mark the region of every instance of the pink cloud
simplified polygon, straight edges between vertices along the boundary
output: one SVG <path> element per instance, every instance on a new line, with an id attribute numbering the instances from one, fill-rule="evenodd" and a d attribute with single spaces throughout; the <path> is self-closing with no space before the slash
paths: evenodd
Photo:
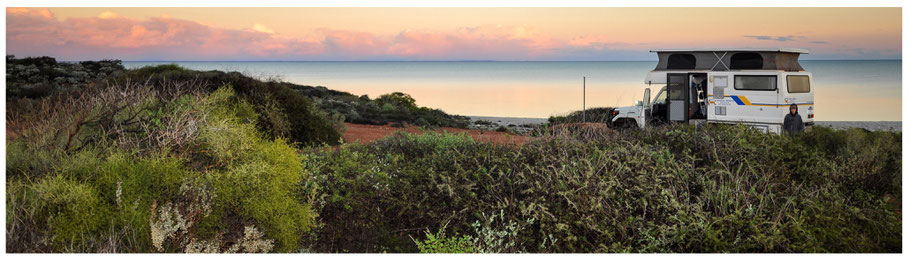
<path id="1" fill-rule="evenodd" d="M 94 17 L 69 18 L 60 20 L 48 9 L 7 8 L 7 53 L 21 56 L 54 56 L 64 60 L 84 60 L 110 58 L 129 60 L 607 60 L 611 59 L 630 60 L 654 59 L 647 50 L 652 48 L 705 47 L 703 42 L 623 42 L 606 35 L 583 35 L 568 39 L 558 39 L 534 27 L 505 25 L 483 25 L 459 28 L 449 31 L 434 31 L 422 29 L 406 29 L 394 35 L 379 35 L 362 31 L 325 28 L 315 30 L 302 37 L 291 37 L 276 32 L 264 24 L 251 22 L 251 27 L 244 29 L 222 28 L 189 20 L 172 18 L 167 15 L 143 19 L 130 18 L 111 12 L 103 12 Z M 836 49 L 856 49 L 855 45 L 863 45 L 850 39 L 830 39 L 831 44 L 809 45 L 824 52 L 844 53 Z M 745 42 L 740 38 L 713 42 L 727 46 L 746 45 L 760 47 L 774 42 Z M 879 52 L 879 56 L 900 56 L 898 48 L 890 52 Z M 856 53 L 867 55 L 872 52 L 864 49 Z"/>
<path id="2" fill-rule="evenodd" d="M 49 55 L 67 59 L 87 59 L 110 58 L 156 60 L 290 59 L 313 60 L 404 59 L 524 59 L 545 56 L 557 49 L 567 47 L 567 43 L 553 38 L 533 28 L 522 26 L 485 25 L 473 27 L 464 27 L 448 32 L 420 30 L 405 30 L 393 36 L 381 36 L 366 32 L 324 28 L 313 31 L 305 38 L 288 37 L 275 32 L 263 24 L 255 23 L 248 29 L 227 29 L 202 24 L 194 21 L 171 18 L 166 15 L 144 19 L 128 18 L 112 12 L 103 12 L 94 17 L 83 17 L 58 20 L 48 9 L 9 8 L 7 12 L 8 20 L 8 52 L 17 55 Z"/>
<path id="3" fill-rule="evenodd" d="M 8 53 L 22 55 L 50 55 L 68 59 L 124 58 L 161 60 L 165 59 L 178 60 L 225 57 L 234 58 L 313 54 L 322 52 L 321 43 L 310 40 L 290 38 L 259 31 L 226 29 L 208 26 L 189 20 L 175 19 L 164 16 L 141 20 L 123 17 L 115 13 L 105 12 L 96 17 L 74 18 L 59 21 L 46 9 L 11 8 L 7 10 L 8 28 L 7 32 L 8 44 Z"/>
<path id="4" fill-rule="evenodd" d="M 364 32 L 341 30 L 335 30 L 324 28 L 316 30 L 316 33 L 320 34 L 323 38 L 321 42 L 324 48 L 330 53 L 354 56 L 376 55 L 383 54 L 389 42 L 370 33 Z"/>
<path id="5" fill-rule="evenodd" d="M 404 30 L 396 36 L 392 44 L 388 49 L 387 53 L 406 57 L 435 58 L 444 58 L 456 55 L 461 58 L 481 59 L 535 58 L 545 55 L 554 49 L 564 47 L 565 43 L 541 33 L 534 29 L 520 26 L 486 25 L 482 26 L 461 28 L 452 33 L 448 33 L 412 30 Z"/>

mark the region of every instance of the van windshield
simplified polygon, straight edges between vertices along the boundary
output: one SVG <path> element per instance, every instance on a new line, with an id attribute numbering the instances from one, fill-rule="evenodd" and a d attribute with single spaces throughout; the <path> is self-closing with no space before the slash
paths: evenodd
<path id="1" fill-rule="evenodd" d="M 665 90 L 661 90 L 655 98 L 654 97 L 653 103 L 660 104 L 661 104 L 665 103 L 666 99 L 666 92 Z"/>

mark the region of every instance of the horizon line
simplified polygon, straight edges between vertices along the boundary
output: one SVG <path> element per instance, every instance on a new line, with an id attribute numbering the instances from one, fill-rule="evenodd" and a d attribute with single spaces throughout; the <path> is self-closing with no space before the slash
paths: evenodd
<path id="1" fill-rule="evenodd" d="M 95 60 L 60 60 L 64 62 L 95 61 L 104 60 L 118 60 L 124 62 L 656 62 L 659 60 L 134 60 L 112 59 L 97 59 Z M 902 61 L 902 58 L 885 58 L 877 59 L 871 58 L 869 59 L 804 59 L 798 61 Z"/>

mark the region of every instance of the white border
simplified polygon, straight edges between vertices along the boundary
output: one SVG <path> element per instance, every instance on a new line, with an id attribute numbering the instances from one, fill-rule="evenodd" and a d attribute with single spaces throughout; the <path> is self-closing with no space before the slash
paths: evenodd
<path id="1" fill-rule="evenodd" d="M 519 1 L 489 0 L 439 1 L 435 2 L 421 1 L 332 1 L 324 0 L 304 2 L 289 2 L 272 0 L 195 2 L 175 0 L 102 1 L 94 0 L 79 1 L 45 0 L 7 0 L 0 2 L 1 7 L 147 7 L 244 7 L 248 6 L 271 7 L 284 7 L 288 6 L 301 7 L 374 7 L 378 6 L 393 7 L 418 6 L 427 7 L 533 7 L 552 6 L 556 3 L 561 7 L 903 7 L 907 4 L 902 1 L 869 0 L 859 1 L 798 1 L 794 0 L 742 1 L 664 1 L 607 2 L 587 0 L 568 0 L 556 2 L 552 1 L 531 0 Z M 6 13 L 4 10 L 0 24 L 2 52 L 6 55 Z M 906 59 L 907 55 L 903 50 L 908 48 L 907 32 L 908 22 L 902 19 L 902 59 Z M 6 129 L 2 134 L 4 143 L 0 148 L 4 154 L 0 162 L 1 167 L 6 167 Z M 0 103 L 6 108 L 6 81 L 3 79 L 2 85 L 4 89 Z M 902 104 L 902 120 L 906 120 L 910 114 L 910 108 Z M 902 78 L 907 78 L 909 74 L 907 66 L 902 65 Z M 851 254 L 834 254 L 825 257 L 852 257 L 857 255 Z M 908 232 L 907 220 L 902 218 L 902 232 Z M 902 184 L 905 188 L 910 181 L 907 177 L 902 177 Z M 910 240 L 903 238 L 903 250 L 907 248 Z M 902 84 L 902 99 L 909 95 Z M 4 183 L 2 189 L 5 194 L 6 172 L 2 176 Z M 6 247 L 5 236 L 0 242 L 4 251 Z M 902 139 L 903 148 L 907 147 L 907 136 Z M 2 119 L 2 126 L 6 128 L 6 115 Z M 908 153 L 902 152 L 902 160 L 906 160 Z M 908 12 L 903 8 L 901 16 L 906 17 Z M 907 207 L 908 201 L 904 199 L 901 207 Z M 647 254 L 643 256 L 665 256 L 661 254 Z M 699 254 L 698 256 L 713 256 L 718 254 Z M 1 201 L 5 211 L 6 197 Z M 903 170 L 910 166 L 903 161 Z M 862 256 L 870 257 L 877 254 L 863 254 Z M 530 254 L 530 256 L 542 256 L 545 254 Z M 633 256 L 628 254 L 614 254 L 620 256 Z M 2 225 L 5 231 L 6 226 L 4 218 Z M 5 61 L 1 66 L 5 71 L 6 67 Z M 754 256 L 758 254 L 746 254 L 741 256 Z M 136 256 L 146 256 L 151 254 L 139 254 Z M 85 254 L 76 256 L 89 255 L 93 256 L 98 254 Z M 56 256 L 43 254 L 39 256 Z M 887 111 L 871 111 L 875 112 L 889 112 Z M 158 257 L 163 254 L 153 254 Z M 784 254 L 789 257 L 794 254 Z M 892 254 L 897 257 L 902 254 Z M 335 257 L 340 255 L 325 255 Z"/>

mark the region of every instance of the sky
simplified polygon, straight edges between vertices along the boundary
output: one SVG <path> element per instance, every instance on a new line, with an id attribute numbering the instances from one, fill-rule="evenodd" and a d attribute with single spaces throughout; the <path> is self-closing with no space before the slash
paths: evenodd
<path id="1" fill-rule="evenodd" d="M 466 60 L 521 61 L 595 61 L 656 60 L 656 56 L 647 50 L 666 48 L 742 47 L 751 48 L 802 48 L 810 51 L 805 60 L 848 59 L 901 59 L 901 8 L 895 8 L 7 8 L 7 54 L 19 56 L 50 56 L 69 61 L 107 59 L 165 61 L 389 61 L 403 60 L 426 61 Z"/>

